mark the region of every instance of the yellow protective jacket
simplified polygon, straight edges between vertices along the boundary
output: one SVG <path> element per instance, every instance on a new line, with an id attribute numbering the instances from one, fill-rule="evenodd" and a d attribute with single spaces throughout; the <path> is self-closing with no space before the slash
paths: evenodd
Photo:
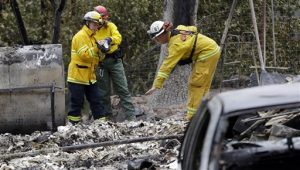
<path id="1" fill-rule="evenodd" d="M 68 74 L 67 81 L 70 82 L 80 84 L 89 85 L 90 83 L 94 84 L 96 81 L 96 76 L 95 69 L 96 69 L 99 62 L 99 58 L 104 56 L 103 55 L 99 50 L 95 42 L 94 34 L 85 24 L 79 32 L 75 34 L 72 40 L 71 51 L 71 59 L 70 63 L 68 67 Z"/>
<path id="2" fill-rule="evenodd" d="M 113 23 L 109 21 L 99 29 L 96 33 L 95 38 L 98 40 L 102 40 L 109 37 L 112 39 L 110 51 L 108 51 L 108 54 L 110 54 L 114 52 L 119 48 L 117 47 L 121 44 L 122 38 L 122 37 L 118 30 L 116 25 Z"/>
<path id="3" fill-rule="evenodd" d="M 179 34 L 172 36 L 169 32 L 168 52 L 168 56 L 164 60 L 160 68 L 154 81 L 153 86 L 157 88 L 161 88 L 164 82 L 168 77 L 173 69 L 180 60 L 188 59 L 190 56 L 196 36 L 195 34 L 187 35 Z M 197 42 L 196 44 L 192 59 L 194 63 L 195 62 L 203 60 L 212 56 L 219 52 L 220 48 L 215 41 L 208 37 L 199 33 L 198 34 Z M 179 30 L 192 31 L 196 33 L 198 29 L 194 26 L 186 26 L 180 25 L 175 29 Z"/>

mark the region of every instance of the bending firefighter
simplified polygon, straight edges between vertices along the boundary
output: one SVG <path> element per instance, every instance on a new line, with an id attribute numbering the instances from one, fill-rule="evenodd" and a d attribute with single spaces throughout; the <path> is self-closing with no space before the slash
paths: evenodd
<path id="1" fill-rule="evenodd" d="M 97 6 L 93 9 L 101 15 L 104 22 L 103 26 L 98 30 L 96 34 L 96 38 L 100 44 L 104 44 L 104 48 L 101 49 L 102 52 L 105 53 L 105 58 L 101 64 L 98 78 L 100 90 L 102 96 L 101 98 L 103 102 L 105 109 L 106 113 L 112 114 L 111 101 L 110 97 L 111 95 L 111 84 L 113 85 L 113 89 L 120 98 L 121 105 L 126 114 L 126 120 L 135 120 L 135 110 L 130 93 L 129 94 L 128 86 L 123 64 L 121 51 L 119 47 L 122 41 L 122 37 L 118 30 L 116 25 L 108 20 L 109 15 L 105 7 L 101 6 Z"/>
<path id="2" fill-rule="evenodd" d="M 103 59 L 103 55 L 97 46 L 96 42 L 94 38 L 95 33 L 103 23 L 101 15 L 94 11 L 92 11 L 85 14 L 84 19 L 85 24 L 79 32 L 74 36 L 72 40 L 71 53 L 71 60 L 68 69 L 68 75 L 67 79 L 69 91 L 70 98 L 70 102 L 68 114 L 68 120 L 73 124 L 78 123 L 81 119 L 81 110 L 83 106 L 84 100 L 84 94 L 90 105 L 90 106 L 94 120 L 99 119 L 105 119 L 106 114 L 105 113 L 100 99 L 100 95 L 98 87 L 96 84 L 96 75 L 95 71 L 102 56 Z"/>
<path id="3" fill-rule="evenodd" d="M 158 89 L 162 88 L 164 82 L 168 77 L 172 71 L 176 64 L 180 63 L 184 64 L 188 63 L 192 63 L 192 70 L 191 74 L 189 78 L 188 87 L 188 93 L 187 112 L 186 119 L 190 120 L 192 118 L 200 104 L 203 96 L 209 91 L 214 73 L 220 56 L 220 48 L 215 41 L 208 37 L 197 32 L 197 28 L 194 26 L 189 26 L 179 25 L 175 30 L 171 30 L 172 23 L 160 21 L 155 21 L 150 27 L 148 33 L 153 40 L 160 44 L 168 43 L 168 56 L 164 60 L 158 72 L 154 81 L 151 89 L 146 92 L 146 95 L 151 94 Z"/>

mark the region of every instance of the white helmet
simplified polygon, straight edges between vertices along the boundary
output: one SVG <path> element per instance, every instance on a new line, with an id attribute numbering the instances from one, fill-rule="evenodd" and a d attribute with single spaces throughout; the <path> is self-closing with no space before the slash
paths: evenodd
<path id="1" fill-rule="evenodd" d="M 153 39 L 157 37 L 163 33 L 165 31 L 163 25 L 164 27 L 164 22 L 162 21 L 156 21 L 152 23 L 150 27 L 150 28 L 151 29 L 146 32 L 150 35 L 151 39 Z"/>

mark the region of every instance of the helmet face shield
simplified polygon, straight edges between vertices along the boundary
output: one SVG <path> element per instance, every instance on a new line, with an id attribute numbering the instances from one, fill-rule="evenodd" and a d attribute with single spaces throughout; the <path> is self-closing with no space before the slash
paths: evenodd
<path id="1" fill-rule="evenodd" d="M 155 34 L 148 33 L 148 34 L 152 40 L 153 39 L 154 39 Z"/>
<path id="2" fill-rule="evenodd" d="M 160 32 L 154 33 L 148 33 L 151 39 L 154 39 L 159 36 L 163 33 L 164 33 L 164 32 L 163 28 Z"/>

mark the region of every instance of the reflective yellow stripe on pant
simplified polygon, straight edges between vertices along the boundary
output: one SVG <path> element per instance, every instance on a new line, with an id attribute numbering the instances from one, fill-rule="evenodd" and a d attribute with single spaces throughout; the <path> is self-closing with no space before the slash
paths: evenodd
<path id="1" fill-rule="evenodd" d="M 79 122 L 81 119 L 81 117 L 79 116 L 67 116 L 67 118 L 71 121 L 75 122 Z"/>
<path id="2" fill-rule="evenodd" d="M 192 72 L 189 79 L 188 90 L 188 101 L 187 106 L 188 104 L 187 111 L 187 119 L 191 119 L 197 110 L 201 102 L 204 95 L 209 91 L 214 73 L 216 69 L 217 64 L 220 57 L 220 49 L 218 46 L 216 49 L 209 53 L 204 55 L 200 55 L 197 61 L 193 63 L 192 68 Z"/>

